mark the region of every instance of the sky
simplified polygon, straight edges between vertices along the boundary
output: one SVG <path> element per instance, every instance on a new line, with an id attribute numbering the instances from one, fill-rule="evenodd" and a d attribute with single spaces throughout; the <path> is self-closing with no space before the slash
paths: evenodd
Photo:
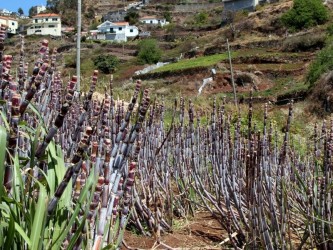
<path id="1" fill-rule="evenodd" d="M 28 15 L 29 10 L 32 6 L 43 5 L 45 6 L 47 0 L 0 0 L 0 9 L 6 9 L 13 12 L 17 12 L 18 8 L 22 8 L 24 12 L 24 15 Z"/>

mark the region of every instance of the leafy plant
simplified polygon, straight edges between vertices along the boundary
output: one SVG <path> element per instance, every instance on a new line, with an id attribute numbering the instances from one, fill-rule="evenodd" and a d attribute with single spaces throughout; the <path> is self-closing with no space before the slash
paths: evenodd
<path id="1" fill-rule="evenodd" d="M 129 22 L 130 25 L 134 25 L 134 24 L 138 23 L 139 17 L 139 15 L 137 11 L 133 10 L 129 10 L 124 18 L 125 20 L 125 21 Z"/>
<path id="2" fill-rule="evenodd" d="M 106 55 L 103 54 L 99 55 L 93 59 L 94 65 L 101 71 L 106 74 L 114 73 L 119 64 L 119 61 L 117 57 L 112 55 Z"/>
<path id="3" fill-rule="evenodd" d="M 306 77 L 307 81 L 309 82 L 310 86 L 313 86 L 318 79 L 319 79 L 322 74 L 328 72 L 329 70 L 333 70 L 333 45 L 329 43 L 328 44 L 328 45 L 319 52 L 316 57 L 314 61 L 311 63 L 309 71 Z"/>
<path id="4" fill-rule="evenodd" d="M 294 30 L 299 30 L 308 28 L 316 25 L 325 23 L 328 19 L 329 15 L 328 16 L 328 11 L 323 4 L 323 1 L 319 0 L 294 0 L 293 7 L 283 15 L 282 14 L 281 20 L 284 25 L 289 29 Z"/>
<path id="5" fill-rule="evenodd" d="M 162 52 L 158 46 L 157 41 L 154 39 L 146 39 L 141 41 L 140 41 L 138 45 L 139 49 L 138 56 L 139 63 L 144 64 L 152 64 L 157 63 L 160 59 L 162 55 Z"/>
<path id="6" fill-rule="evenodd" d="M 195 20 L 195 24 L 200 25 L 206 24 L 208 20 L 208 13 L 206 12 L 201 12 L 197 14 L 196 14 L 194 18 Z"/>

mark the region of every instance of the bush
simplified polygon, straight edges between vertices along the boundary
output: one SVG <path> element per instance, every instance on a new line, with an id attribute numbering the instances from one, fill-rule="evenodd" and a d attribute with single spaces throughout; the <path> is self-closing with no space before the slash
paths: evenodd
<path id="1" fill-rule="evenodd" d="M 327 33 L 329 36 L 333 36 L 333 24 L 330 24 L 327 28 Z"/>
<path id="2" fill-rule="evenodd" d="M 114 72 L 119 64 L 119 61 L 117 57 L 112 55 L 98 55 L 97 57 L 93 59 L 94 65 L 102 72 L 106 74 L 109 74 Z"/>
<path id="3" fill-rule="evenodd" d="M 140 41 L 138 45 L 139 47 L 138 59 L 140 63 L 145 64 L 152 64 L 157 63 L 160 59 L 162 55 L 162 52 L 158 46 L 157 41 L 154 39 L 148 39 Z"/>
<path id="4" fill-rule="evenodd" d="M 281 17 L 282 23 L 288 28 L 292 30 L 299 30 L 311 27 L 316 25 L 325 23 L 328 19 L 328 12 L 321 0 L 294 0 L 294 4 L 292 8 Z"/>
<path id="5" fill-rule="evenodd" d="M 323 48 L 325 44 L 325 40 L 326 38 L 325 34 L 315 34 L 311 33 L 306 35 L 300 36 L 294 36 L 286 38 L 282 45 L 282 51 L 285 52 L 293 52 L 308 51 L 312 51 L 314 50 Z"/>
<path id="6" fill-rule="evenodd" d="M 208 13 L 204 12 L 199 12 L 201 13 L 196 14 L 194 18 L 196 24 L 198 25 L 202 25 L 207 23 L 208 19 Z"/>
<path id="7" fill-rule="evenodd" d="M 307 75 L 307 80 L 310 84 L 312 87 L 321 76 L 323 74 L 331 70 L 333 70 L 333 48 L 332 41 L 330 41 L 326 47 L 319 52 L 314 61 L 311 65 L 309 71 Z"/>
<path id="8" fill-rule="evenodd" d="M 125 19 L 125 21 L 129 22 L 130 25 L 134 25 L 134 24 L 138 23 L 139 19 L 139 15 L 137 11 L 133 10 L 130 10 L 127 14 L 124 19 Z"/>

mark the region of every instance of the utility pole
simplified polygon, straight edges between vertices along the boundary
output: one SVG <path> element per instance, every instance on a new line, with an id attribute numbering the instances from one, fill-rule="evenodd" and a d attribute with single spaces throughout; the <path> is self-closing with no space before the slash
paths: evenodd
<path id="1" fill-rule="evenodd" d="M 77 92 L 80 93 L 80 79 L 81 81 L 80 74 L 80 64 L 81 66 L 80 59 L 81 39 L 81 0 L 78 0 L 77 17 L 77 40 L 76 63 L 77 84 Z"/>
<path id="2" fill-rule="evenodd" d="M 231 59 L 231 55 L 229 43 L 227 38 L 228 57 L 229 59 L 230 70 L 231 74 L 231 78 L 233 90 L 234 96 L 234 103 L 238 111 L 238 107 L 237 100 L 236 91 L 234 79 L 232 64 Z"/>

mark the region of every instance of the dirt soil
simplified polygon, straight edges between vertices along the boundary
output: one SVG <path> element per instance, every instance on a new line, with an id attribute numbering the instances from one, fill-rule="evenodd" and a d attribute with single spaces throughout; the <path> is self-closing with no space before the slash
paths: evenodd
<path id="1" fill-rule="evenodd" d="M 226 231 L 222 229 L 222 228 L 218 221 L 212 217 L 210 213 L 206 212 L 200 212 L 195 215 L 195 217 L 187 221 L 185 220 L 177 221 L 175 224 L 173 233 L 165 234 L 161 235 L 160 244 L 158 244 L 154 236 L 152 237 L 137 235 L 129 231 L 125 232 L 124 240 L 127 247 L 125 245 L 120 249 L 169 249 L 193 249 L 221 249 L 221 242 L 228 238 Z"/>

